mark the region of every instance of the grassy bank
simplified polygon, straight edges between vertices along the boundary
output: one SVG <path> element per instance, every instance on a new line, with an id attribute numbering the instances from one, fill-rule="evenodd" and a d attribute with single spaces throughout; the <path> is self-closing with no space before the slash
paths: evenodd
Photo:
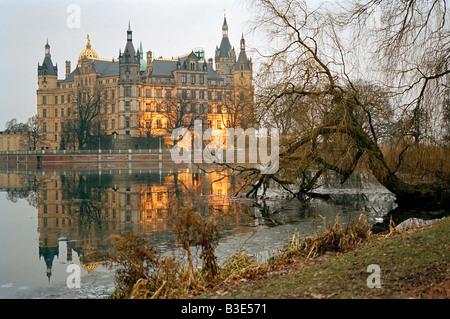
<path id="1" fill-rule="evenodd" d="M 450 298 L 450 252 L 449 247 L 450 219 L 446 218 L 431 225 L 423 227 L 391 232 L 387 234 L 371 235 L 365 240 L 346 252 L 334 253 L 329 252 L 315 258 L 307 257 L 302 254 L 293 254 L 281 260 L 268 269 L 266 274 L 259 277 L 255 276 L 250 280 L 243 276 L 237 280 L 224 282 L 208 292 L 203 294 L 200 298 L 264 298 L 269 299 L 292 298 L 433 298 Z M 381 287 L 369 289 L 366 281 L 371 273 L 367 272 L 367 267 L 372 264 L 377 264 L 380 268 Z"/>
<path id="2" fill-rule="evenodd" d="M 311 237 L 304 239 L 295 234 L 283 251 L 268 263 L 258 263 L 242 252 L 235 253 L 224 264 L 216 265 L 214 250 L 217 243 L 216 229 L 191 210 L 187 209 L 177 225 L 177 241 L 184 250 L 189 261 L 187 265 L 172 257 L 162 255 L 143 238 L 129 233 L 126 237 L 115 238 L 113 259 L 120 267 L 116 270 L 118 287 L 112 298 L 156 298 L 160 299 L 201 298 L 279 299 L 284 298 L 359 298 L 370 299 L 417 298 L 450 298 L 450 252 L 449 247 L 450 219 L 446 218 L 428 226 L 409 228 L 399 231 L 392 228 L 387 234 L 372 234 L 362 214 L 356 223 L 342 228 L 337 217 L 331 227 L 325 218 L 323 226 Z M 202 258 L 205 266 L 201 269 L 193 267 L 190 249 L 195 245 L 202 247 Z M 379 270 L 380 287 L 369 288 L 368 283 L 379 283 L 373 280 L 374 273 L 368 270 L 369 265 L 375 265 Z"/>

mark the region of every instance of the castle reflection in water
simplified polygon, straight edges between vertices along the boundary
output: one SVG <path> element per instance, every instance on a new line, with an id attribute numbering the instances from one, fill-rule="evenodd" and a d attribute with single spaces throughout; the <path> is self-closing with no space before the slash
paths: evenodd
<path id="1" fill-rule="evenodd" d="M 79 262 L 85 270 L 92 271 L 99 265 L 98 252 L 107 250 L 111 246 L 110 239 L 113 234 L 123 234 L 127 231 L 146 234 L 157 245 L 170 246 L 173 241 L 172 226 L 184 207 L 193 204 L 203 216 L 211 216 L 221 225 L 230 225 L 230 231 L 239 232 L 240 226 L 252 221 L 245 208 L 250 206 L 250 202 L 232 197 L 242 185 L 235 176 L 230 176 L 216 172 L 207 173 L 200 171 L 193 172 L 186 168 L 182 171 L 170 171 L 140 172 L 130 171 L 80 172 L 76 171 L 52 172 L 35 171 L 26 173 L 0 171 L 0 190 L 7 192 L 7 198 L 14 201 L 19 198 L 27 200 L 29 204 L 37 208 L 39 240 L 39 257 L 46 261 L 47 276 L 51 276 L 52 266 L 55 258 L 59 256 L 60 242 L 65 241 L 67 261 L 72 262 L 73 250 L 77 253 Z"/>

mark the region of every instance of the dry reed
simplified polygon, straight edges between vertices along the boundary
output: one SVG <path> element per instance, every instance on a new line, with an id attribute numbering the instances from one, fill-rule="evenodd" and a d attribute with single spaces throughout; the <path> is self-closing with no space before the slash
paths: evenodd
<path id="1" fill-rule="evenodd" d="M 291 240 L 281 254 L 273 258 L 271 263 L 259 263 L 252 257 L 240 250 L 231 256 L 220 266 L 216 265 L 214 277 L 211 277 L 211 272 L 206 268 L 199 269 L 186 265 L 171 257 L 162 256 L 148 244 L 144 244 L 144 248 L 132 247 L 137 244 L 143 244 L 143 239 L 136 235 L 127 234 L 125 238 L 115 238 L 114 242 L 116 255 L 115 262 L 121 265 L 116 275 L 119 288 L 110 298 L 157 299 L 171 299 L 192 297 L 200 294 L 215 286 L 226 285 L 245 280 L 252 280 L 265 277 L 268 273 L 284 263 L 289 263 L 289 259 L 294 257 L 307 259 L 314 258 L 329 252 L 340 252 L 348 250 L 367 239 L 370 234 L 366 219 L 361 215 L 356 223 L 342 228 L 339 222 L 339 216 L 337 216 L 332 226 L 328 226 L 326 218 L 322 217 L 324 224 L 311 238 L 302 239 L 298 232 L 293 235 Z M 192 228 L 184 228 L 185 233 L 178 238 L 184 238 L 185 247 L 189 247 L 196 241 L 192 238 L 203 238 L 192 235 L 199 233 Z M 136 248 L 137 253 L 130 254 L 135 260 L 123 257 L 123 252 Z M 188 209 L 186 215 L 192 217 L 192 210 Z M 147 248 L 150 252 L 144 252 Z"/>

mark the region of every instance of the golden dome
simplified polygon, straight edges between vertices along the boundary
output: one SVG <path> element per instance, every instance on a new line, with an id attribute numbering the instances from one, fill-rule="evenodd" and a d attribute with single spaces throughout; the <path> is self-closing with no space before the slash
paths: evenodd
<path id="1" fill-rule="evenodd" d="M 83 50 L 80 54 L 78 61 L 78 65 L 82 64 L 81 63 L 81 60 L 85 58 L 90 59 L 99 59 L 99 57 L 96 51 L 91 48 L 90 39 L 89 40 L 89 35 L 87 35 L 87 40 L 86 49 Z"/>

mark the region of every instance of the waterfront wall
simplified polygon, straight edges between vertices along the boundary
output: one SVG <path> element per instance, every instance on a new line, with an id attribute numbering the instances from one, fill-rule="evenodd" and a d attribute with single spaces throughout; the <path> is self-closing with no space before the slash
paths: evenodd
<path id="1" fill-rule="evenodd" d="M 122 168 L 126 169 L 133 168 L 171 167 L 176 166 L 182 167 L 183 165 L 173 163 L 170 152 L 166 150 L 110 150 L 88 151 L 52 151 L 44 150 L 42 151 L 13 151 L 0 153 L 0 168 L 13 169 L 113 169 Z"/>

